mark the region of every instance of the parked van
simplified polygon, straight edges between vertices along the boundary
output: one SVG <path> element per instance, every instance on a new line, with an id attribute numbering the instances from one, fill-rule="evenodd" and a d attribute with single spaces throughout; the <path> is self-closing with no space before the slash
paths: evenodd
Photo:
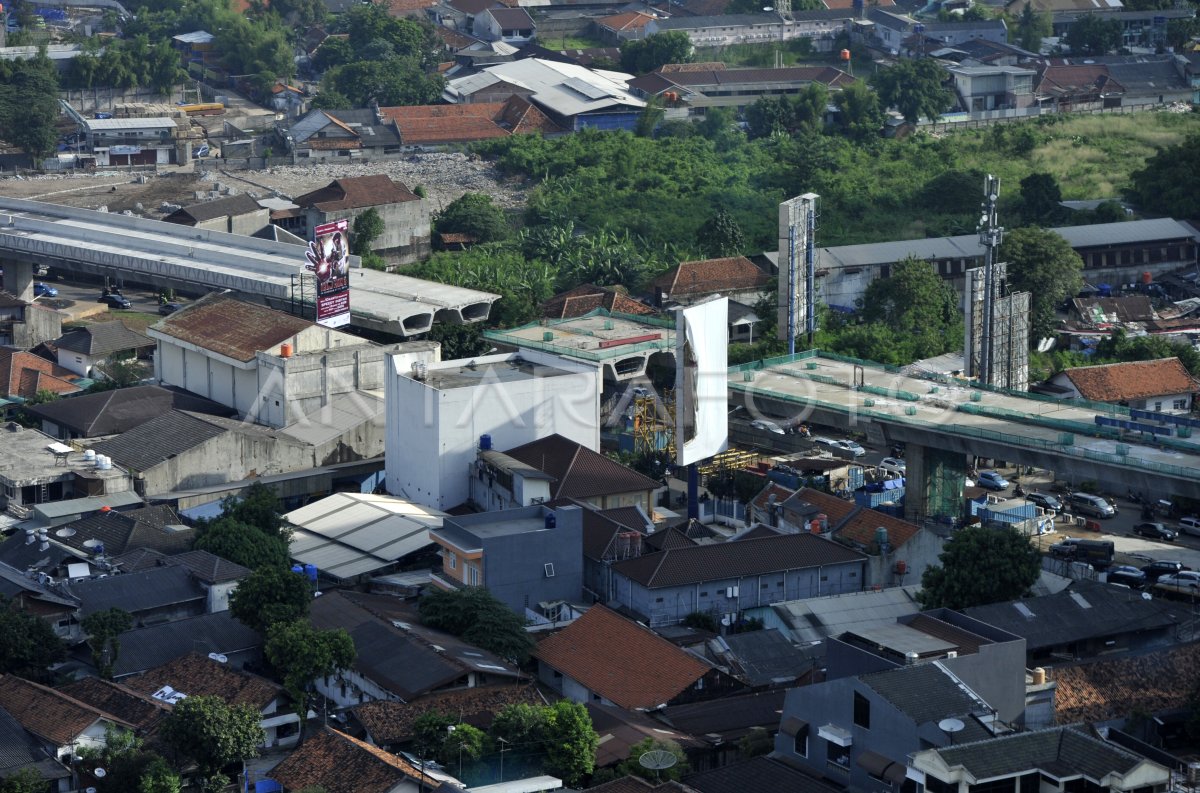
<path id="1" fill-rule="evenodd" d="M 1102 497 L 1086 493 L 1072 493 L 1068 500 L 1071 510 L 1080 514 L 1101 518 L 1111 518 L 1117 513 L 1114 507 Z"/>
<path id="2" fill-rule="evenodd" d="M 1186 534 L 1200 536 L 1200 517 L 1191 516 L 1180 519 L 1179 524 L 1179 532 Z"/>
<path id="3" fill-rule="evenodd" d="M 1107 568 L 1112 562 L 1115 552 L 1115 546 L 1112 541 L 1075 538 L 1068 538 L 1049 547 L 1051 555 L 1061 558 L 1087 562 L 1097 569 Z"/>

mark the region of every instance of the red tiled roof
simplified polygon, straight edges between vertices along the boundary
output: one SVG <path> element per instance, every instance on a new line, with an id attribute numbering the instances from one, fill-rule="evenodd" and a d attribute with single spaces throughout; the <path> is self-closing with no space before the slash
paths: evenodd
<path id="1" fill-rule="evenodd" d="M 316 150 L 356 150 L 362 148 L 362 143 L 360 139 L 316 138 L 312 138 L 304 142 L 308 148 Z"/>
<path id="2" fill-rule="evenodd" d="M 765 510 L 768 506 L 771 494 L 776 497 L 776 503 L 780 505 L 794 494 L 795 492 L 772 481 L 765 487 L 760 492 L 752 501 L 753 506 L 761 510 Z"/>
<path id="3" fill-rule="evenodd" d="M 806 487 L 797 492 L 788 502 L 789 507 L 800 501 L 815 507 L 828 516 L 830 526 L 835 525 L 845 520 L 856 508 L 855 504 L 827 493 Z"/>
<path id="4" fill-rule="evenodd" d="M 189 653 L 158 667 L 128 678 L 122 681 L 129 689 L 147 696 L 167 685 L 189 696 L 217 696 L 230 705 L 246 704 L 261 711 L 282 693 L 281 687 L 262 677 L 233 669 L 217 661 L 196 653 Z"/>
<path id="5" fill-rule="evenodd" d="M 382 118 L 395 124 L 403 145 L 433 144 L 481 140 L 506 136 L 510 133 L 495 122 L 493 118 L 501 112 L 504 103 L 481 103 L 477 104 L 382 107 L 378 112 Z"/>
<path id="6" fill-rule="evenodd" d="M 1039 76 L 1036 93 L 1060 97 L 1068 97 L 1101 93 L 1125 93 L 1125 88 L 1110 75 L 1107 65 L 1101 64 L 1073 64 L 1069 65 L 1047 65 Z"/>
<path id="7" fill-rule="evenodd" d="M 1052 679 L 1057 685 L 1055 700 L 1056 718 L 1059 724 L 1105 721 L 1139 711 L 1150 714 L 1183 708 L 1200 681 L 1200 644 L 1193 643 L 1188 645 L 1135 656 L 1071 666 L 1055 667 L 1052 671 Z"/>
<path id="8" fill-rule="evenodd" d="M 876 541 L 876 529 L 880 527 L 887 529 L 888 535 L 888 543 L 894 548 L 900 547 L 920 531 L 920 527 L 903 519 L 870 509 L 864 508 L 853 514 L 845 524 L 837 528 L 834 536 L 840 540 L 847 541 L 869 553 L 878 553 L 878 545 Z"/>
<path id="9" fill-rule="evenodd" d="M 554 122 L 542 111 L 524 97 L 514 94 L 505 101 L 499 115 L 495 120 L 513 134 L 530 134 L 534 133 L 549 134 L 559 134 L 566 132 Z"/>
<path id="10" fill-rule="evenodd" d="M 213 293 L 192 304 L 187 310 L 170 315 L 152 327 L 155 331 L 242 362 L 253 360 L 257 351 L 270 351 L 314 324 L 310 321 L 218 293 Z"/>
<path id="11" fill-rule="evenodd" d="M 727 66 L 724 62 L 692 62 L 694 63 L 670 64 L 666 64 L 659 68 L 659 72 L 664 74 L 671 73 L 700 72 L 711 71 L 722 71 L 726 70 Z"/>
<path id="12" fill-rule="evenodd" d="M 69 745 L 90 726 L 100 719 L 107 719 L 116 724 L 131 728 L 133 725 L 51 688 L 9 674 L 0 676 L 0 706 L 10 714 L 29 732 L 57 746 Z"/>
<path id="13" fill-rule="evenodd" d="M 597 604 L 561 631 L 540 642 L 534 652 L 536 657 L 593 692 L 624 708 L 650 708 L 671 701 L 710 671 L 708 666 L 651 631 Z"/>
<path id="14" fill-rule="evenodd" d="M 654 309 L 613 289 L 601 287 L 590 284 L 584 284 L 550 298 L 543 306 L 543 316 L 556 319 L 564 319 L 582 316 L 600 308 L 612 312 L 636 315 L 647 315 L 656 313 Z"/>
<path id="15" fill-rule="evenodd" d="M 863 560 L 859 552 L 809 533 L 770 536 L 666 550 L 614 563 L 613 571 L 647 588 L 655 589 L 702 583 L 709 581 L 751 576 Z"/>
<path id="16" fill-rule="evenodd" d="M 660 483 L 560 435 L 554 434 L 506 451 L 507 455 L 553 477 L 555 481 L 551 497 L 585 499 L 589 497 L 654 490 L 660 487 Z"/>
<path id="17" fill-rule="evenodd" d="M 434 28 L 436 33 L 442 40 L 445 46 L 449 49 L 455 50 L 467 47 L 479 41 L 479 39 L 459 31 L 453 30 L 443 25 L 435 25 Z"/>
<path id="18" fill-rule="evenodd" d="M 115 715 L 138 730 L 144 732 L 151 729 L 170 712 L 172 706 L 134 691 L 122 684 L 96 677 L 88 677 L 59 687 L 60 692 L 106 713 Z"/>
<path id="19" fill-rule="evenodd" d="M 312 206 L 325 212 L 362 208 L 421 200 L 403 184 L 396 182 L 385 174 L 357 177 L 345 177 L 335 180 L 328 185 L 294 199 L 294 203 L 302 207 Z"/>
<path id="20" fill-rule="evenodd" d="M 441 783 L 420 771 L 402 758 L 328 727 L 324 727 L 306 740 L 303 744 L 271 771 L 270 777 L 290 790 L 297 790 L 311 786 L 321 786 L 329 793 L 389 793 L 408 780 L 435 789 Z"/>
<path id="21" fill-rule="evenodd" d="M 616 31 L 636 30 L 644 28 L 649 22 L 653 21 L 656 17 L 637 11 L 631 11 L 623 13 L 596 19 L 595 23 L 601 27 Z"/>
<path id="22" fill-rule="evenodd" d="M 393 17 L 401 17 L 409 15 L 415 12 L 434 7 L 438 4 L 438 0 L 386 0 L 389 15 Z"/>
<path id="23" fill-rule="evenodd" d="M 1102 402 L 1127 401 L 1167 395 L 1190 393 L 1198 391 L 1198 383 L 1189 374 L 1177 357 L 1163 359 L 1120 363 L 1065 369 L 1063 373 L 1085 399 Z"/>
<path id="24" fill-rule="evenodd" d="M 41 357 L 25 351 L 0 348 L 0 389 L 4 389 L 0 397 L 18 396 L 28 399 L 33 398 L 38 390 L 45 389 L 59 394 L 72 393 L 82 390 L 70 381 L 78 378 L 76 374 Z"/>
<path id="25" fill-rule="evenodd" d="M 763 288 L 771 281 L 770 276 L 743 256 L 684 262 L 652 281 L 655 289 L 670 296 L 704 294 L 734 290 L 745 290 Z"/>

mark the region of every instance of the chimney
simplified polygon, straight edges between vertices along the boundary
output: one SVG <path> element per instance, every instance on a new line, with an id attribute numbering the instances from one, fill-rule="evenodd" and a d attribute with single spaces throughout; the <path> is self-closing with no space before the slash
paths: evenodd
<path id="1" fill-rule="evenodd" d="M 35 541 L 37 530 L 33 528 L 25 528 L 26 544 L 33 544 Z"/>
<path id="2" fill-rule="evenodd" d="M 40 542 L 39 547 L 39 551 L 45 551 L 49 550 L 48 533 L 47 529 L 41 529 L 38 531 L 38 535 Z"/>

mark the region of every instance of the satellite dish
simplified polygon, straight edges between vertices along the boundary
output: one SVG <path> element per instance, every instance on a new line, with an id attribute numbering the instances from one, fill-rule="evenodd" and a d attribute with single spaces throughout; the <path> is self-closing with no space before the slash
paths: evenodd
<path id="1" fill-rule="evenodd" d="M 101 767 L 95 769 L 93 773 L 96 778 L 101 779 L 106 776 L 106 770 Z"/>
<path id="2" fill-rule="evenodd" d="M 1148 592 L 1142 592 L 1141 595 L 1142 599 L 1149 601 L 1153 599 L 1153 596 Z"/>
<path id="3" fill-rule="evenodd" d="M 938 727 L 944 732 L 952 734 L 961 731 L 965 728 L 965 724 L 960 719 L 954 718 L 947 718 L 942 720 L 938 723 Z"/>
<path id="4" fill-rule="evenodd" d="M 647 769 L 656 770 L 664 770 L 675 765 L 677 761 L 676 756 L 669 751 L 659 749 L 646 752 L 639 757 L 639 764 Z"/>

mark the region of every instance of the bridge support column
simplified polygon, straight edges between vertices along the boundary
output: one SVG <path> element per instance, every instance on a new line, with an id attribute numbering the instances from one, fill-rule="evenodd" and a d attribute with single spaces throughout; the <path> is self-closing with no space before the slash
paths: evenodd
<path id="1" fill-rule="evenodd" d="M 966 470 L 966 458 L 964 454 L 916 444 L 908 443 L 905 450 L 906 473 L 904 518 L 917 523 L 925 518 L 958 517 L 963 510 L 963 493 Z"/>
<path id="2" fill-rule="evenodd" d="M 32 263 L 4 259 L 0 261 L 0 265 L 3 269 L 4 275 L 4 291 L 8 292 L 18 298 L 27 302 L 32 302 L 34 298 L 33 288 L 34 278 L 34 268 Z"/>

